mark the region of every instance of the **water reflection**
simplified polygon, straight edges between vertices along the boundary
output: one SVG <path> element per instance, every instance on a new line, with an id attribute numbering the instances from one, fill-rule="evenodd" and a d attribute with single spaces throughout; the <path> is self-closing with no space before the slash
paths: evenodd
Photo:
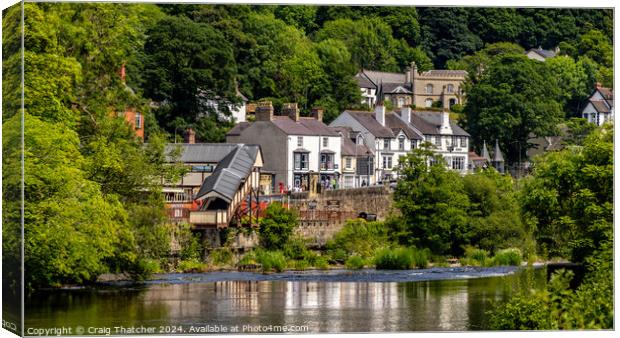
<path id="1" fill-rule="evenodd" d="M 492 301 L 507 298 L 518 278 L 518 274 L 511 276 L 458 280 L 397 283 L 349 282 L 229 281 L 202 283 L 172 284 L 154 284 L 144 288 L 125 290 L 106 289 L 61 291 L 39 293 L 28 298 L 27 326 L 48 327 L 63 325 L 99 326 L 180 325 L 307 325 L 311 332 L 427 331 L 450 330 L 475 330 L 484 329 L 486 324 L 485 312 L 489 310 Z"/>

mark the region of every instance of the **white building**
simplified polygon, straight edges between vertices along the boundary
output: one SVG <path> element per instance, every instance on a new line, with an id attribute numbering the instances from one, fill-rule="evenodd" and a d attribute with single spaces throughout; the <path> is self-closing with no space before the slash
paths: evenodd
<path id="1" fill-rule="evenodd" d="M 396 112 L 385 112 L 385 106 L 377 104 L 374 113 L 348 110 L 344 112 L 329 125 L 333 127 L 349 127 L 355 132 L 359 133 L 364 143 L 372 152 L 374 156 L 374 173 L 371 184 L 378 182 L 389 181 L 397 178 L 397 170 L 400 159 L 423 142 L 429 142 L 434 145 L 434 152 L 444 157 L 447 166 L 464 174 L 468 171 L 468 162 L 469 134 L 449 119 L 449 112 L 440 112 L 412 111 L 411 108 L 405 107 Z"/>
<path id="2" fill-rule="evenodd" d="M 586 119 L 590 122 L 599 125 L 599 126 L 607 122 L 612 122 L 614 117 L 614 104 L 613 89 L 602 87 L 600 83 L 596 83 L 595 90 L 589 98 L 587 103 L 582 112 L 582 117 Z"/>

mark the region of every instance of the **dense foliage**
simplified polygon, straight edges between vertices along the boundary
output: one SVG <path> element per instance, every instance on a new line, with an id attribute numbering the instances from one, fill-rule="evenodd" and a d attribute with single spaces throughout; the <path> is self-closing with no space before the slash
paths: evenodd
<path id="1" fill-rule="evenodd" d="M 104 272 L 127 272 L 139 279 L 152 267 L 149 261 L 169 256 L 169 245 L 159 178 L 171 177 L 175 175 L 165 164 L 163 151 L 164 139 L 152 126 L 148 145 L 137 138 L 129 124 L 114 114 L 132 106 L 148 115 L 149 110 L 145 100 L 127 87 L 118 74 L 121 65 L 134 57 L 141 47 L 145 29 L 159 17 L 157 7 L 102 4 L 32 4 L 25 4 L 26 37 L 25 42 L 25 167 L 25 251 L 26 283 L 31 287 L 91 282 Z M 20 55 L 18 47 L 20 37 L 12 26 L 19 22 L 20 9 L 18 5 L 3 14 L 3 69 L 5 73 L 3 107 L 3 221 L 5 262 L 18 260 L 20 209 L 20 161 L 20 124 L 19 71 Z"/>
<path id="2" fill-rule="evenodd" d="M 265 211 L 265 215 L 260 220 L 259 234 L 261 246 L 271 250 L 277 250 L 282 249 L 292 236 L 294 228 L 297 224 L 297 216 L 294 210 L 287 209 L 281 203 L 271 203 Z"/>
<path id="3" fill-rule="evenodd" d="M 409 154 L 401 162 L 399 172 L 401 176 L 394 194 L 395 205 L 400 209 L 401 215 L 389 221 L 391 237 L 401 244 L 430 249 L 435 254 L 448 254 L 460 256 L 467 245 L 473 245 L 493 252 L 499 249 L 511 247 L 520 247 L 527 249 L 529 245 L 529 231 L 522 223 L 513 183 L 510 177 L 501 175 L 492 169 L 487 170 L 462 177 L 456 172 L 447 169 L 443 161 L 424 145 Z M 430 164 L 430 159 L 434 159 L 434 164 Z"/>

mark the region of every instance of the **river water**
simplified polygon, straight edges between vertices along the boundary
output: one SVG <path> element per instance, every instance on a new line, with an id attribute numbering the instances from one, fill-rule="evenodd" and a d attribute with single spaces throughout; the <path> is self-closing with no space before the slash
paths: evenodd
<path id="1" fill-rule="evenodd" d="M 485 330 L 488 324 L 486 312 L 497 302 L 507 300 L 521 286 L 543 288 L 545 279 L 544 269 L 527 269 L 511 267 L 490 268 L 441 268 L 401 271 L 378 271 L 374 270 L 314 272 L 291 272 L 266 275 L 255 273 L 225 272 L 198 274 L 174 274 L 160 275 L 141 286 L 119 282 L 86 288 L 40 291 L 29 295 L 26 300 L 26 332 L 49 327 L 68 327 L 82 334 L 182 333 L 229 332 L 236 330 L 240 333 L 293 331 L 298 332 L 368 332 Z"/>

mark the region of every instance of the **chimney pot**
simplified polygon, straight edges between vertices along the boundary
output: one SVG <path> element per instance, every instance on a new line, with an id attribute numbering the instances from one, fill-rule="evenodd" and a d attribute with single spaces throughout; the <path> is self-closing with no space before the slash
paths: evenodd
<path id="1" fill-rule="evenodd" d="M 312 113 L 312 117 L 321 122 L 323 121 L 323 115 L 324 111 L 322 107 L 313 107 L 311 113 Z"/>
<path id="2" fill-rule="evenodd" d="M 195 144 L 195 132 L 192 128 L 188 128 L 184 134 L 185 143 L 191 144 Z"/>
<path id="3" fill-rule="evenodd" d="M 599 89 L 602 88 L 602 84 L 600 82 L 596 82 L 595 85 L 595 89 Z"/>
<path id="4" fill-rule="evenodd" d="M 262 101 L 257 103 L 256 102 L 255 113 L 256 121 L 272 121 L 273 119 L 273 109 L 272 102 L 270 101 Z"/>
<path id="5" fill-rule="evenodd" d="M 288 115 L 292 120 L 296 122 L 299 121 L 300 113 L 299 115 L 299 110 L 297 106 L 297 103 L 285 103 L 283 104 L 282 113 L 284 115 Z"/>

